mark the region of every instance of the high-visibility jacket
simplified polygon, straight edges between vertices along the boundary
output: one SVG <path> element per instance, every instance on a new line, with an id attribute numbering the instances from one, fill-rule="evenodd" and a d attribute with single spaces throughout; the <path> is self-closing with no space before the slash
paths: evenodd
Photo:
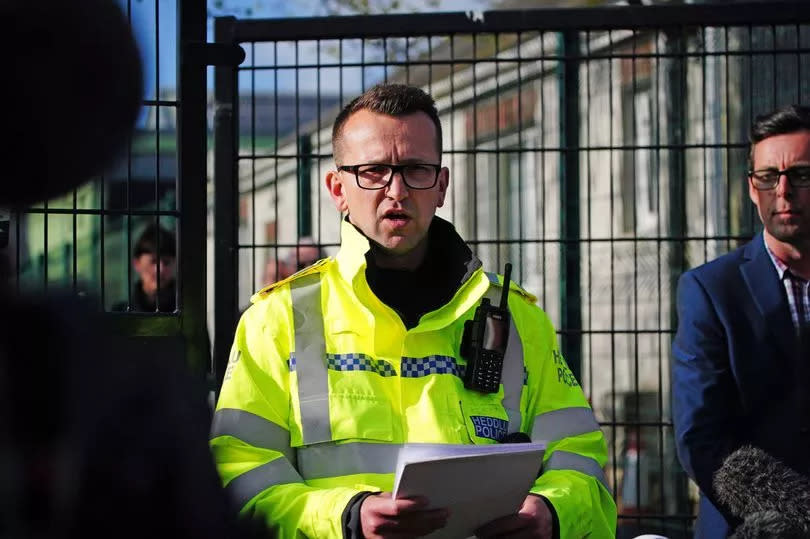
<path id="1" fill-rule="evenodd" d="M 224 484 L 244 514 L 260 514 L 280 537 L 342 537 L 341 518 L 350 500 L 363 491 L 392 491 L 398 447 L 407 442 L 482 444 L 496 443 L 507 434 L 519 431 L 529 434 L 533 441 L 547 441 L 543 470 L 530 491 L 548 498 L 558 514 L 561 538 L 590 536 L 600 538 L 615 537 L 616 508 L 607 487 L 603 471 L 607 456 L 605 439 L 578 384 L 559 352 L 554 328 L 533 297 L 512 283 L 508 300 L 512 320 L 499 393 L 485 394 L 463 388 L 464 361 L 458 353 L 465 320 L 470 319 L 483 296 L 500 297 L 502 278 L 483 272 L 474 256 L 464 281 L 449 303 L 421 317 L 417 326 L 407 330 L 399 316 L 372 293 L 365 276 L 368 240 L 344 220 L 341 249 L 334 259 L 325 259 L 287 279 L 259 292 L 240 320 L 214 418 L 210 443 Z"/>

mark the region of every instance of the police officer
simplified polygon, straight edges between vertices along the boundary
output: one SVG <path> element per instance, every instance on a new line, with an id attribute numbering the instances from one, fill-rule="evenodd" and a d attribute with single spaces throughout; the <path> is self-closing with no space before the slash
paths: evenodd
<path id="1" fill-rule="evenodd" d="M 459 351 L 465 324 L 485 296 L 499 297 L 504 279 L 482 271 L 481 263 L 449 223 L 435 216 L 447 193 L 449 170 L 441 165 L 441 127 L 433 99 L 418 88 L 392 84 L 377 85 L 347 105 L 337 117 L 333 130 L 333 150 L 337 167 L 326 174 L 326 188 L 343 215 L 340 252 L 258 292 L 239 323 L 214 420 L 211 443 L 224 483 L 245 514 L 259 515 L 282 537 L 419 537 L 441 528 L 449 517 L 446 509 L 427 509 L 426 498 L 393 499 L 390 493 L 398 447 L 407 442 L 491 444 L 517 434 L 548 442 L 542 471 L 518 512 L 485 525 L 476 533 L 482 537 L 614 537 L 617 512 L 602 475 L 607 453 L 605 439 L 579 386 L 557 372 L 564 363 L 558 351 L 554 328 L 533 297 L 513 283 L 507 296 L 511 322 L 497 393 L 466 389 L 462 378 L 467 364 Z"/>

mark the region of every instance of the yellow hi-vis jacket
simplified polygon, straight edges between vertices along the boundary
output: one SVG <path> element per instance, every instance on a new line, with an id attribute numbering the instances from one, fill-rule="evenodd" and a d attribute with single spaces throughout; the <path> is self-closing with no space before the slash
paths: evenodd
<path id="1" fill-rule="evenodd" d="M 392 491 L 398 447 L 407 442 L 493 444 L 509 432 L 527 432 L 534 441 L 547 440 L 543 469 L 530 492 L 544 496 L 553 504 L 559 519 L 561 538 L 615 536 L 616 509 L 602 472 L 607 456 L 605 439 L 580 388 L 559 353 L 554 328 L 533 297 L 513 284 L 508 303 L 512 319 L 499 393 L 485 394 L 463 388 L 462 374 L 465 363 L 458 353 L 465 319 L 470 319 L 483 296 L 500 297 L 502 278 L 482 272 L 479 260 L 449 303 L 421 317 L 418 325 L 408 331 L 397 314 L 372 294 L 365 277 L 368 240 L 344 220 L 341 248 L 335 259 L 325 259 L 282 282 L 259 291 L 240 320 L 214 418 L 210 443 L 224 484 L 244 514 L 261 515 L 280 537 L 343 537 L 341 519 L 349 501 L 362 491 Z"/>

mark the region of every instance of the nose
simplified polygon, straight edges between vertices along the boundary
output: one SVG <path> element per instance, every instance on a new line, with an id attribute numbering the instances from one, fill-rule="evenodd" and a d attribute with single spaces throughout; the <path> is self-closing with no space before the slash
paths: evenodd
<path id="1" fill-rule="evenodd" d="M 392 176 L 387 187 L 385 189 L 387 197 L 398 201 L 406 198 L 409 194 L 408 188 L 404 181 L 403 173 L 400 171 L 399 173 L 396 172 L 392 172 Z"/>
<path id="2" fill-rule="evenodd" d="M 782 173 L 779 178 L 776 188 L 777 192 L 777 196 L 781 194 L 784 198 L 789 198 L 793 192 L 793 188 L 786 174 Z"/>

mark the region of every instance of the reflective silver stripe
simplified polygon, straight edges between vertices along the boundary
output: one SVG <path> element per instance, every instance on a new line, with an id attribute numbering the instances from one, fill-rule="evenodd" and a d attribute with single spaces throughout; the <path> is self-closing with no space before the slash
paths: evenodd
<path id="1" fill-rule="evenodd" d="M 505 351 L 501 377 L 504 393 L 502 401 L 509 421 L 507 432 L 512 433 L 520 431 L 522 420 L 520 409 L 520 402 L 524 376 L 524 363 L 522 343 L 512 316 L 510 316 L 510 326 L 507 347 Z M 498 282 L 496 273 L 485 272 L 492 282 L 497 284 L 498 288 L 491 287 L 486 294 L 494 305 L 499 304 L 502 288 Z"/>
<path id="2" fill-rule="evenodd" d="M 297 454 L 299 471 L 305 480 L 365 473 L 394 473 L 401 444 L 369 443 L 358 442 L 338 445 L 334 444 L 322 444 L 315 446 L 298 448 Z"/>
<path id="3" fill-rule="evenodd" d="M 570 436 L 574 436 L 600 430 L 600 427 L 591 409 L 586 407 L 569 407 L 555 410 L 536 416 L 533 425 L 531 434 L 532 440 L 556 441 Z"/>
<path id="4" fill-rule="evenodd" d="M 487 277 L 491 283 L 497 286 L 501 286 L 497 273 L 491 272 L 484 272 Z"/>
<path id="5" fill-rule="evenodd" d="M 298 483 L 303 482 L 302 478 L 285 458 L 281 457 L 243 473 L 232 480 L 226 485 L 226 490 L 238 508 L 242 508 L 257 495 L 268 488 L 279 484 Z"/>
<path id="6" fill-rule="evenodd" d="M 270 449 L 282 452 L 289 461 L 295 465 L 295 452 L 290 446 L 290 435 L 287 430 L 273 422 L 265 419 L 257 415 L 243 410 L 225 408 L 216 411 L 213 418 L 210 436 L 211 440 L 220 436 L 232 436 L 255 447 Z"/>
<path id="7" fill-rule="evenodd" d="M 598 462 L 591 458 L 567 451 L 558 450 L 553 452 L 544 465 L 543 470 L 544 472 L 552 470 L 574 470 L 592 476 L 602 483 L 605 488 L 610 491 L 603 469 L 599 466 Z"/>
<path id="8" fill-rule="evenodd" d="M 295 360 L 298 385 L 299 406 L 301 415 L 303 442 L 307 445 L 332 440 L 329 411 L 328 392 L 328 374 L 325 349 L 323 317 L 321 306 L 321 293 L 320 272 L 295 279 L 291 284 L 291 291 L 295 333 Z"/>
<path id="9" fill-rule="evenodd" d="M 524 370 L 523 349 L 520 336 L 517 331 L 513 318 L 510 315 L 510 329 L 502 372 L 502 381 L 504 393 L 502 403 L 507 413 L 509 420 L 508 433 L 520 432 L 522 420 L 520 409 L 521 394 L 523 389 Z"/>

